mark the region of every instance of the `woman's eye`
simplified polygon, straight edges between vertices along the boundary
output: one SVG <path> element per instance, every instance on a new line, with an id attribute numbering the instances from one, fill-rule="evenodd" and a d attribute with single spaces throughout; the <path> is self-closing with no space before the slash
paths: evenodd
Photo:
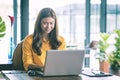
<path id="1" fill-rule="evenodd" d="M 53 25 L 53 23 L 49 23 L 52 25 Z"/>
<path id="2" fill-rule="evenodd" d="M 43 24 L 47 24 L 47 22 L 43 22 Z"/>

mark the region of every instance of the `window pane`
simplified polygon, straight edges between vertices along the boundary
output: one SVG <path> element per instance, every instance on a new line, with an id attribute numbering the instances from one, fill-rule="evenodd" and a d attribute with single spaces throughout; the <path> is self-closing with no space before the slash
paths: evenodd
<path id="1" fill-rule="evenodd" d="M 92 42 L 94 40 L 98 41 L 99 40 L 100 26 L 100 10 L 101 0 L 91 0 L 91 5 L 90 12 L 91 10 L 90 17 L 90 42 Z M 99 64 L 96 58 L 95 59 L 96 50 L 92 50 L 92 48 L 89 52 L 90 57 L 89 62 L 89 67 L 92 69 L 99 70 Z"/>
<path id="2" fill-rule="evenodd" d="M 120 22 L 119 24 L 120 20 L 120 3 L 118 3 L 120 0 L 107 0 L 107 32 L 111 32 L 109 33 L 113 32 L 114 29 L 119 28 L 120 28 Z"/>
<path id="3" fill-rule="evenodd" d="M 11 25 L 11 21 L 9 17 L 9 16 L 13 16 L 13 0 L 6 0 L 8 1 L 3 0 L 1 1 L 0 2 L 0 8 L 1 12 L 0 10 L 0 16 L 1 16 L 3 21 L 5 22 L 6 28 L 6 32 L 4 33 L 6 33 L 4 37 L 2 38 L 0 38 L 0 50 L 1 48 L 0 53 L 0 59 L 4 59 L 5 61 L 8 60 L 8 54 L 12 54 L 12 50 L 11 52 L 12 48 L 12 44 L 13 38 L 12 39 L 13 35 L 13 30 L 12 32 L 13 28 L 13 25 Z M 11 55 L 10 57 L 12 57 Z"/>
<path id="4" fill-rule="evenodd" d="M 99 35 L 98 37 L 100 30 L 100 4 L 101 4 L 100 0 L 91 0 L 91 10 L 90 23 L 90 34 L 91 32 L 90 38 L 91 42 L 93 40 L 98 40 L 99 39 Z M 95 1 L 95 2 L 94 3 L 94 1 Z"/>
<path id="5" fill-rule="evenodd" d="M 30 19 L 29 26 L 30 24 L 29 30 L 29 34 L 31 34 L 32 33 L 34 29 L 34 25 L 36 17 L 40 9 L 42 9 L 44 7 L 50 7 L 54 9 L 57 15 L 59 24 L 59 29 L 60 35 L 61 35 L 65 38 L 68 45 L 74 45 L 84 48 L 84 44 L 85 30 L 85 0 L 59 0 L 61 1 L 53 0 L 32 0 L 28 1 L 30 2 Z M 34 5 L 35 4 L 37 5 Z"/>

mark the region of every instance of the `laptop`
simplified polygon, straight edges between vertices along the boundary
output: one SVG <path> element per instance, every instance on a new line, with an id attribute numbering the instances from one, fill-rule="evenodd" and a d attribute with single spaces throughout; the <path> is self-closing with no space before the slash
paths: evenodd
<path id="1" fill-rule="evenodd" d="M 85 54 L 84 50 L 48 50 L 46 53 L 45 68 L 44 66 L 43 72 L 39 72 L 38 70 L 37 74 L 39 74 L 41 76 L 65 76 L 72 75 L 76 75 L 78 76 L 82 71 L 83 62 L 84 58 L 84 54 Z"/>

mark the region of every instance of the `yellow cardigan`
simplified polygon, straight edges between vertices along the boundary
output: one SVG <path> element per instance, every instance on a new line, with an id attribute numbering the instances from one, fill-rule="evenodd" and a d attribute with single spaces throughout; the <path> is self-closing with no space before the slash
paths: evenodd
<path id="1" fill-rule="evenodd" d="M 46 51 L 51 49 L 51 47 L 49 43 L 49 41 L 47 41 L 43 40 L 41 50 L 42 54 L 43 55 L 39 56 L 33 51 L 32 46 L 32 42 L 33 38 L 32 40 L 32 35 L 28 35 L 24 40 L 22 48 L 23 52 L 23 63 L 25 70 L 29 70 L 28 69 L 29 64 L 36 64 L 40 66 L 43 66 L 44 68 L 45 59 L 46 55 Z M 64 38 L 61 36 L 59 36 L 59 39 L 62 43 L 60 47 L 57 49 L 62 50 L 66 48 L 66 44 Z"/>

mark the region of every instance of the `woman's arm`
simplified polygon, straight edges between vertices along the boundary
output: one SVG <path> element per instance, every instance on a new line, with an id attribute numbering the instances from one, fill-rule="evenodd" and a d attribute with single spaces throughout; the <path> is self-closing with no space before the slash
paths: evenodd
<path id="1" fill-rule="evenodd" d="M 40 60 L 38 60 L 38 58 L 37 58 L 38 56 L 37 55 L 36 56 L 34 56 L 34 53 L 32 48 L 32 36 L 29 36 L 25 38 L 23 43 L 22 49 L 23 49 L 23 57 L 22 58 L 23 58 L 23 65 L 24 65 L 24 68 L 27 71 L 29 70 L 32 69 L 32 70 L 34 69 L 35 70 L 36 69 L 37 70 L 37 69 L 40 70 L 41 68 L 39 64 L 42 64 Z M 37 61 L 35 62 L 35 61 Z M 34 60 L 34 61 L 33 61 Z M 36 62 L 37 62 L 37 63 Z M 36 63 L 36 64 L 35 63 Z"/>
<path id="2" fill-rule="evenodd" d="M 28 66 L 31 64 L 33 64 L 33 59 L 32 50 L 31 46 L 32 48 L 31 44 L 32 46 L 32 37 L 31 36 L 27 36 L 24 40 L 22 47 L 23 52 L 23 56 L 22 59 L 23 57 L 23 62 L 24 68 L 27 72 L 28 68 Z"/>

